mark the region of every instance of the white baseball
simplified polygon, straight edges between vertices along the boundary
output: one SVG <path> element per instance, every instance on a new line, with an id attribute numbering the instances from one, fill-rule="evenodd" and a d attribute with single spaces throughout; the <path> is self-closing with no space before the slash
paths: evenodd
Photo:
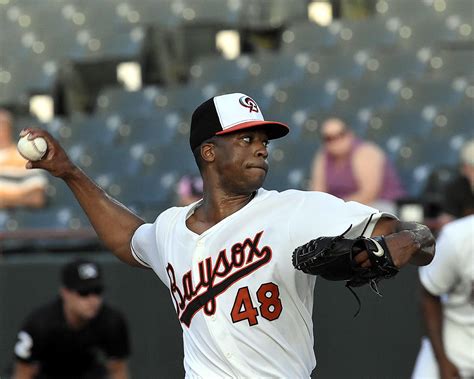
<path id="1" fill-rule="evenodd" d="M 26 159 L 32 161 L 37 161 L 42 159 L 45 154 L 47 150 L 47 143 L 45 139 L 41 137 L 38 137 L 32 140 L 28 139 L 29 134 L 19 139 L 17 146 L 19 153 Z"/>

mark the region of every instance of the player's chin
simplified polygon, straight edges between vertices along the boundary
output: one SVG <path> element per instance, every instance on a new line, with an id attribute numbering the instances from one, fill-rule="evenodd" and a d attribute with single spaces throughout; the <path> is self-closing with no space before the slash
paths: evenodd
<path id="1" fill-rule="evenodd" d="M 247 183 L 249 192 L 253 192 L 257 190 L 263 186 L 266 176 L 266 172 L 263 170 L 259 170 L 260 172 L 253 173 L 248 179 Z"/>

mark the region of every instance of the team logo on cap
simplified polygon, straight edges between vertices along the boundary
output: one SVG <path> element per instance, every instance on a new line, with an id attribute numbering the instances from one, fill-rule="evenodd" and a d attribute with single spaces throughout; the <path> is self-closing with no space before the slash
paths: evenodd
<path id="1" fill-rule="evenodd" d="M 83 280 L 92 279 L 98 277 L 98 271 L 95 265 L 86 263 L 87 264 L 80 265 L 78 269 L 79 277 Z"/>
<path id="2" fill-rule="evenodd" d="M 259 111 L 257 104 L 253 99 L 247 96 L 242 96 L 239 100 L 239 102 L 243 107 L 248 108 L 250 113 L 253 112 L 254 112 L 258 113 Z"/>

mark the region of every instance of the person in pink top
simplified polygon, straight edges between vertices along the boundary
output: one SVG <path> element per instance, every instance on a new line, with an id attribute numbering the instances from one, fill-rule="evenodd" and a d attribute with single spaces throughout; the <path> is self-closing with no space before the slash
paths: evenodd
<path id="1" fill-rule="evenodd" d="M 396 213 L 396 200 L 402 197 L 405 193 L 394 167 L 388 159 L 382 149 L 373 143 L 364 141 L 358 138 L 340 118 L 329 118 L 321 125 L 321 137 L 323 141 L 323 149 L 316 154 L 313 164 L 310 186 L 311 190 L 326 192 L 349 201 L 355 201 L 392 213 Z"/>

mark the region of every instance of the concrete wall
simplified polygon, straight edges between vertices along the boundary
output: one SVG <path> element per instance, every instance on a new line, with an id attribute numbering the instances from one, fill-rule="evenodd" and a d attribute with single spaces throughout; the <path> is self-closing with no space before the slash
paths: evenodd
<path id="1" fill-rule="evenodd" d="M 384 296 L 380 299 L 367 288 L 357 289 L 362 302 L 362 311 L 356 319 L 352 317 L 358 307 L 356 301 L 342 283 L 320 280 L 317 285 L 315 300 L 315 349 L 319 366 L 312 377 L 329 379 L 350 378 L 409 378 L 419 346 L 420 328 L 417 299 L 417 276 L 414 267 L 401 273 L 395 280 L 387 281 L 380 286 Z M 91 256 L 103 265 L 107 284 L 106 297 L 107 301 L 123 311 L 127 318 L 131 329 L 133 354 L 130 360 L 132 377 L 136 379 L 184 377 L 181 330 L 167 289 L 151 271 L 128 267 L 107 253 Z M 5 256 L 0 262 L 0 375 L 3 379 L 12 361 L 12 351 L 17 331 L 26 315 L 30 310 L 55 296 L 57 292 L 60 266 L 73 256 L 56 254 L 58 255 L 23 255 Z"/>

